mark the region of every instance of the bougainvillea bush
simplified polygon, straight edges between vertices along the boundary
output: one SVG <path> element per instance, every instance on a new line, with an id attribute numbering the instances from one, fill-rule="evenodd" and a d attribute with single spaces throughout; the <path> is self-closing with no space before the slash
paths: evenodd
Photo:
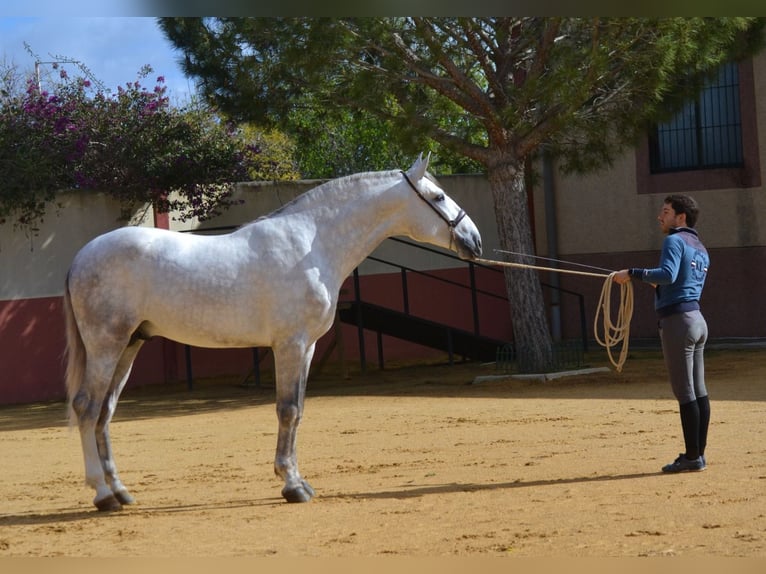
<path id="1" fill-rule="evenodd" d="M 70 78 L 63 69 L 52 89 L 43 90 L 32 77 L 20 94 L 5 94 L 0 101 L 0 220 L 34 229 L 61 190 L 82 189 L 108 193 L 120 201 L 126 215 L 136 206 L 150 202 L 161 212 L 175 210 L 181 220 L 193 217 L 208 218 L 232 204 L 231 196 L 235 182 L 247 180 L 261 158 L 262 146 L 251 145 L 240 130 L 229 124 L 209 109 L 194 103 L 179 107 L 171 106 L 162 75 L 157 77 L 153 87 L 147 88 L 141 83 L 153 72 L 147 65 L 139 74 L 137 80 L 119 87 L 115 94 L 93 86 L 90 80 L 82 77 Z"/>

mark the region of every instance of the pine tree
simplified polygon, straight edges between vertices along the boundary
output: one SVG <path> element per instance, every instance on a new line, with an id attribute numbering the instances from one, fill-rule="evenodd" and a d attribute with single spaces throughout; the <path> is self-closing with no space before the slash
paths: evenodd
<path id="1" fill-rule="evenodd" d="M 725 61 L 743 56 L 760 45 L 764 21 L 756 18 L 558 18 L 554 17 L 418 18 L 161 18 L 161 26 L 169 39 L 182 52 L 184 72 L 198 80 L 202 93 L 232 116 L 289 129 L 289 121 L 308 102 L 330 115 L 340 110 L 359 109 L 385 120 L 404 149 L 431 140 L 485 168 L 494 203 L 501 248 L 511 251 L 534 253 L 525 180 L 531 161 L 544 148 L 564 170 L 583 171 L 607 164 L 622 150 L 633 143 L 649 122 L 662 117 L 697 89 L 705 77 Z M 515 342 L 529 370 L 543 370 L 550 363 L 552 346 L 540 284 L 533 270 L 506 274 Z"/>

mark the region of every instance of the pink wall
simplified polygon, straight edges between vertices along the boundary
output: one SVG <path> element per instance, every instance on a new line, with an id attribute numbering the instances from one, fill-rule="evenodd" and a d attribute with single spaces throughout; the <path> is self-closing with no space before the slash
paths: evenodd
<path id="1" fill-rule="evenodd" d="M 64 397 L 65 339 L 61 296 L 20 300 L 0 301 L 0 404 L 21 403 L 37 401 L 58 400 Z M 143 349 L 134 369 L 133 379 L 160 383 L 164 378 L 162 362 L 163 340 L 150 341 Z"/>
<path id="2" fill-rule="evenodd" d="M 12 403 L 54 399 L 60 398 L 62 389 L 64 334 L 60 297 L 9 301 L 0 301 L 0 403 Z"/>
<path id="3" fill-rule="evenodd" d="M 61 297 L 0 301 L 0 404 L 22 403 L 63 399 L 65 395 L 63 378 L 65 341 Z M 472 331 L 471 299 L 468 291 L 410 273 L 408 279 L 411 314 Z M 186 380 L 185 346 L 158 337 L 147 342 L 139 353 L 128 386 L 134 386 Z M 252 349 L 212 349 L 192 348 L 192 370 L 195 379 L 219 376 L 241 376 L 243 380 L 253 368 Z M 359 278 L 363 300 L 403 310 L 400 273 L 378 275 L 366 275 Z M 510 322 L 507 303 L 498 299 L 479 297 L 481 333 L 485 335 L 505 339 L 511 338 Z M 384 356 L 386 361 L 439 357 L 444 353 L 384 336 Z M 357 368 L 359 359 L 357 330 L 354 326 L 342 325 L 342 337 L 345 360 L 350 367 Z M 503 292 L 502 275 L 477 269 L 478 287 L 497 294 Z M 365 336 L 368 368 L 377 368 L 377 335 L 367 332 Z M 431 272 L 467 285 L 469 281 L 467 267 Z M 314 360 L 316 366 L 336 336 L 333 329 L 318 342 Z M 350 277 L 343 287 L 341 299 L 353 300 L 353 283 Z M 272 362 L 270 354 L 262 363 L 263 373 L 271 369 Z M 327 360 L 337 362 L 340 355 L 336 349 Z"/>
<path id="4" fill-rule="evenodd" d="M 710 338 L 766 338 L 766 301 L 760 294 L 766 282 L 766 247 L 743 247 L 739 248 L 709 248 L 711 263 L 701 301 L 702 310 L 708 324 Z M 654 290 L 647 284 L 634 284 L 634 312 L 631 324 L 631 338 L 658 338 L 657 321 L 654 311 Z M 654 267 L 658 263 L 659 251 L 630 253 L 590 255 L 586 257 L 568 256 L 569 260 L 612 269 L 631 267 Z M 589 336 L 593 337 L 593 321 L 603 281 L 567 275 L 562 277 L 561 286 L 583 294 L 585 298 L 587 324 Z M 579 320 L 574 298 L 562 296 L 562 309 L 564 337 L 578 337 Z"/>

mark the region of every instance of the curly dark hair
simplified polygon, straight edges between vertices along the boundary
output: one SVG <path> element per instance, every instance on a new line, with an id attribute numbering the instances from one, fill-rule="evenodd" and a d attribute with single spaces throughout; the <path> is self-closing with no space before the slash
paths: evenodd
<path id="1" fill-rule="evenodd" d="M 690 196 L 678 194 L 672 194 L 665 198 L 664 203 L 670 205 L 676 214 L 686 213 L 686 222 L 688 227 L 694 228 L 698 218 L 699 212 L 699 207 L 696 201 Z"/>

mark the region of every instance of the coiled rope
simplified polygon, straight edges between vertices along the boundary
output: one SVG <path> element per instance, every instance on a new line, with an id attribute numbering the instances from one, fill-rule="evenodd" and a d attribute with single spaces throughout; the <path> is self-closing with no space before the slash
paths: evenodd
<path id="1" fill-rule="evenodd" d="M 621 372 L 623 366 L 627 359 L 629 340 L 630 323 L 632 318 L 634 300 L 632 283 L 628 281 L 620 286 L 620 301 L 616 323 L 611 321 L 611 309 L 613 277 L 617 272 L 613 272 L 608 275 L 603 285 L 594 321 L 594 334 L 597 342 L 606 349 L 610 361 L 615 368 L 617 372 Z M 611 347 L 615 347 L 622 342 L 617 361 L 613 358 Z M 603 315 L 603 340 L 599 337 L 599 315 Z"/>
<path id="2" fill-rule="evenodd" d="M 617 372 L 621 372 L 628 355 L 630 323 L 632 318 L 634 301 L 633 288 L 631 282 L 620 285 L 620 299 L 616 321 L 612 321 L 612 290 L 614 271 L 607 274 L 539 266 L 534 265 L 477 258 L 474 262 L 488 265 L 537 270 L 594 277 L 605 278 L 594 320 L 594 333 L 597 343 L 606 349 L 609 360 Z M 612 349 L 622 343 L 617 359 L 615 360 Z M 602 317 L 601 326 L 599 330 L 599 317 Z M 603 336 L 599 334 L 602 330 Z"/>

